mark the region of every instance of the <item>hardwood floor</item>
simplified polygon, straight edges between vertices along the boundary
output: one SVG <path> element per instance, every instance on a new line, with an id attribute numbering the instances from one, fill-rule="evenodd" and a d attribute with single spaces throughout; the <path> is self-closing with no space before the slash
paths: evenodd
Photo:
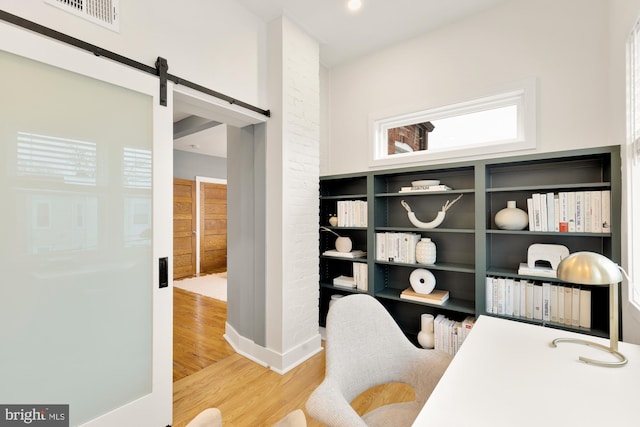
<path id="1" fill-rule="evenodd" d="M 251 427 L 270 426 L 290 412 L 298 408 L 304 409 L 305 403 L 311 393 L 324 378 L 325 351 L 319 353 L 282 376 L 234 352 L 223 336 L 226 317 L 226 303 L 179 289 L 174 287 L 174 350 L 173 427 L 183 427 L 201 411 L 209 407 L 218 407 L 222 413 L 224 427 Z M 393 384 L 374 388 L 360 395 L 352 404 L 358 413 L 362 414 L 382 404 L 413 399 L 413 391 L 403 384 Z M 307 415 L 307 423 L 309 427 L 323 426 Z"/>
<path id="2" fill-rule="evenodd" d="M 174 382 L 197 372 L 234 354 L 234 350 L 223 337 L 225 325 L 227 306 L 225 302 L 190 292 L 174 287 L 174 303 L 173 378 Z"/>

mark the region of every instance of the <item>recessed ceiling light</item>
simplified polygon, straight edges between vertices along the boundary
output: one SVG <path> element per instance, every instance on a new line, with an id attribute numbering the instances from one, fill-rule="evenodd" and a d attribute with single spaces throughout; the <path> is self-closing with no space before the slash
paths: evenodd
<path id="1" fill-rule="evenodd" d="M 347 3 L 347 7 L 352 11 L 356 11 L 360 9 L 362 5 L 362 1 L 360 0 L 349 0 Z"/>

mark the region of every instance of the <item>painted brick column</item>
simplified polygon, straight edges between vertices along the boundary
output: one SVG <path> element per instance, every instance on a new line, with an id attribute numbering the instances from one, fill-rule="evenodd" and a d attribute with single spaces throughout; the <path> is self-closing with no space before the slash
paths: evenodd
<path id="1" fill-rule="evenodd" d="M 267 249 L 266 314 L 266 347 L 278 357 L 269 365 L 276 371 L 286 372 L 322 349 L 318 329 L 318 223 L 319 207 L 318 196 L 320 125 L 319 47 L 317 42 L 286 18 L 281 17 L 268 24 L 268 102 L 272 115 L 267 124 L 266 166 L 267 184 L 266 210 L 267 216 L 266 245 Z"/>

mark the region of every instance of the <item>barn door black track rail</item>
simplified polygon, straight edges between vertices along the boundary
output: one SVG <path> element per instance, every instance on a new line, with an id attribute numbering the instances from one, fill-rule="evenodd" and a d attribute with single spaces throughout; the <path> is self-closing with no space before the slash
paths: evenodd
<path id="1" fill-rule="evenodd" d="M 258 113 L 270 118 L 270 111 L 262 109 L 205 87 L 174 75 L 168 73 L 168 64 L 166 59 L 158 57 L 155 66 L 155 68 L 118 54 L 91 44 L 57 31 L 1 10 L 0 11 L 0 19 L 4 21 L 67 44 L 92 53 L 97 56 L 101 56 L 152 75 L 158 76 L 160 80 L 160 104 L 166 106 L 167 102 L 167 81 L 170 80 L 177 84 L 182 85 L 230 103 Z"/>

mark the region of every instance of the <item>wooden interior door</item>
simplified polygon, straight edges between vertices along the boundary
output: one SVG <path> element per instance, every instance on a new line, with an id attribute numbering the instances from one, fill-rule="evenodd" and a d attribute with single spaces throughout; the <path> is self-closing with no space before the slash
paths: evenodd
<path id="1" fill-rule="evenodd" d="M 226 271 L 227 267 L 227 184 L 200 183 L 200 273 L 217 273 Z"/>
<path id="2" fill-rule="evenodd" d="M 173 223 L 174 228 L 173 235 L 174 248 L 173 251 L 173 278 L 176 279 L 193 276 L 196 272 L 196 217 L 195 213 L 196 197 L 196 186 L 195 181 L 174 178 Z"/>

